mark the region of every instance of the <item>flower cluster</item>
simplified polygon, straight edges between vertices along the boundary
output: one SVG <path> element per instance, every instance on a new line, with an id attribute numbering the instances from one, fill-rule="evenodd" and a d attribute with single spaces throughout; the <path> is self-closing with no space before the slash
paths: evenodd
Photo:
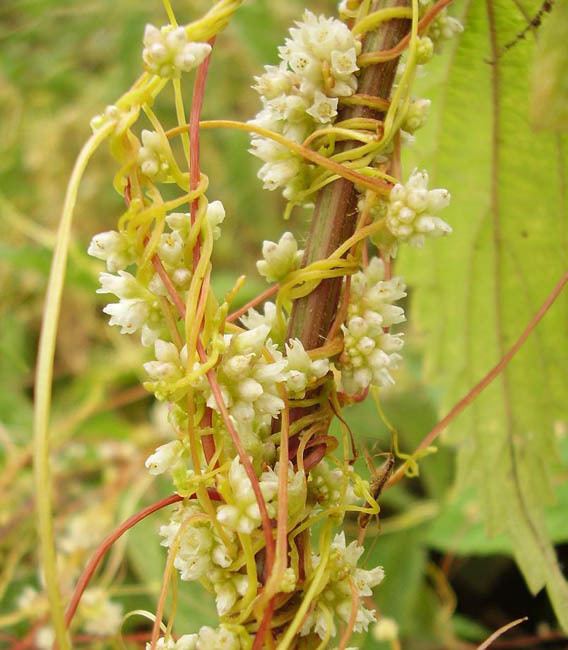
<path id="1" fill-rule="evenodd" d="M 436 215 L 441 210 L 449 205 L 451 196 L 447 189 L 438 189 L 428 190 L 428 172 L 414 170 L 406 184 L 397 183 L 390 192 L 386 218 L 386 224 L 389 230 L 397 240 L 407 242 L 414 246 L 421 247 L 424 243 L 426 237 L 439 237 L 453 232 L 451 227 Z"/>
<path id="2" fill-rule="evenodd" d="M 305 636 L 313 631 L 323 640 L 330 631 L 333 638 L 337 632 L 335 623 L 329 612 L 333 613 L 339 620 L 346 624 L 350 618 L 353 605 L 354 593 L 356 593 L 359 599 L 372 595 L 372 588 L 378 585 L 384 578 L 384 571 L 380 566 L 370 570 L 359 569 L 356 565 L 364 550 L 355 540 L 346 546 L 345 533 L 339 533 L 333 540 L 326 569 L 326 573 L 329 577 L 326 585 L 319 597 L 316 605 L 307 616 L 300 631 L 301 635 Z M 359 632 L 367 629 L 369 624 L 375 621 L 375 613 L 360 604 L 357 609 L 354 631 Z M 314 554 L 313 563 L 316 570 L 321 561 L 320 556 Z"/>
<path id="3" fill-rule="evenodd" d="M 256 78 L 256 88 L 264 107 L 251 123 L 279 134 L 297 143 L 301 143 L 320 126 L 333 123 L 337 115 L 339 98 L 352 95 L 356 88 L 357 57 L 362 46 L 344 23 L 336 19 L 317 16 L 307 10 L 302 19 L 290 32 L 290 36 L 279 50 L 281 62 L 279 66 L 266 66 L 264 74 Z M 254 136 L 251 143 L 251 153 L 265 162 L 258 174 L 266 189 L 272 190 L 284 186 L 284 196 L 291 201 L 309 184 L 310 169 L 296 154 L 292 153 L 283 145 L 266 138 Z"/>
<path id="4" fill-rule="evenodd" d="M 106 294 L 113 294 L 119 298 L 118 302 L 109 304 L 102 310 L 111 317 L 108 324 L 119 326 L 122 334 L 130 334 L 140 331 L 143 345 L 148 346 L 154 345 L 165 330 L 163 310 L 160 304 L 161 298 L 171 302 L 171 297 L 158 274 L 154 273 L 147 282 L 124 270 L 136 262 L 137 256 L 136 244 L 126 233 L 112 231 L 107 231 L 94 236 L 88 249 L 88 254 L 105 261 L 109 272 L 100 274 L 101 287 L 96 292 Z M 168 228 L 160 237 L 157 252 L 165 270 L 179 294 L 184 298 L 189 288 L 192 276 L 191 263 L 192 248 L 187 245 L 190 238 L 191 221 L 189 213 L 180 213 L 172 212 L 165 219 Z M 226 216 L 223 204 L 219 201 L 213 201 L 207 205 L 205 217 L 215 240 L 220 234 L 220 225 Z M 163 364 L 154 367 L 154 371 L 164 373 L 172 368 Z M 159 344 L 161 352 L 166 353 L 166 346 Z M 170 347 L 168 354 L 172 358 L 173 351 Z"/>
<path id="5" fill-rule="evenodd" d="M 386 279 L 384 263 L 378 258 L 373 258 L 366 269 L 354 275 L 352 280 L 347 322 L 342 326 L 345 346 L 340 365 L 342 388 L 349 394 L 359 393 L 370 385 L 385 386 L 394 383 L 390 372 L 398 363 L 400 356 L 397 352 L 402 348 L 403 342 L 400 334 L 391 334 L 387 332 L 388 328 L 405 320 L 403 308 L 392 304 L 405 296 L 405 286 L 401 278 Z"/>
<path id="6" fill-rule="evenodd" d="M 156 650 L 213 650 L 217 649 L 230 650 L 245 650 L 245 646 L 242 642 L 242 628 L 222 624 L 216 629 L 206 626 L 202 627 L 197 634 L 185 634 L 175 641 L 170 637 L 169 638 L 161 637 L 156 644 Z M 146 643 L 146 650 L 151 650 L 151 643 Z"/>
<path id="7" fill-rule="evenodd" d="M 145 30 L 143 42 L 144 46 L 142 57 L 147 71 L 165 79 L 179 78 L 182 72 L 189 72 L 202 63 L 211 51 L 211 47 L 208 43 L 192 42 L 188 38 L 185 27 L 174 27 L 170 25 L 158 28 L 148 23 Z"/>

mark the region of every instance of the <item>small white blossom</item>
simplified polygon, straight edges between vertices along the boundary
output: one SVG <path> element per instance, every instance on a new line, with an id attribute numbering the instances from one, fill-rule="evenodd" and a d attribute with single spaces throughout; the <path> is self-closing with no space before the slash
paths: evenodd
<path id="1" fill-rule="evenodd" d="M 337 115 L 338 99 L 334 98 L 328 97 L 320 91 L 316 91 L 313 103 L 307 111 L 307 113 L 313 117 L 316 122 L 323 124 L 327 124 L 333 121 L 333 120 Z"/>
<path id="2" fill-rule="evenodd" d="M 124 269 L 128 266 L 134 263 L 136 258 L 134 249 L 127 237 L 123 234 L 115 231 L 108 231 L 97 234 L 93 237 L 88 248 L 88 254 L 106 262 L 108 271 L 113 273 Z"/>
<path id="3" fill-rule="evenodd" d="M 449 16 L 446 9 L 443 9 L 435 18 L 430 25 L 427 34 L 430 37 L 434 44 L 435 49 L 439 48 L 442 41 L 449 40 L 463 31 L 463 26 L 457 18 Z"/>
<path id="4" fill-rule="evenodd" d="M 310 381 L 319 379 L 325 376 L 329 370 L 329 359 L 312 360 L 305 350 L 300 340 L 296 339 L 291 339 L 286 345 L 286 358 L 288 363 L 286 377 L 286 382 L 288 390 L 300 398 L 304 397 L 305 393 Z"/>
<path id="5" fill-rule="evenodd" d="M 221 233 L 220 225 L 222 224 L 226 216 L 225 209 L 222 202 L 218 200 L 208 203 L 206 217 L 212 230 L 213 237 L 215 240 L 219 238 Z"/>
<path id="6" fill-rule="evenodd" d="M 82 627 L 86 633 L 98 636 L 110 636 L 116 634 L 120 629 L 123 617 L 123 608 L 121 604 L 113 602 L 109 599 L 106 591 L 100 588 L 92 588 L 85 591 L 82 597 L 80 605 L 80 615 L 83 622 Z"/>
<path id="7" fill-rule="evenodd" d="M 398 625 L 394 619 L 386 617 L 382 617 L 374 626 L 372 630 L 372 636 L 378 641 L 383 641 L 391 642 L 397 640 L 399 631 Z"/>
<path id="8" fill-rule="evenodd" d="M 143 130 L 141 134 L 142 144 L 138 152 L 138 163 L 143 174 L 151 178 L 157 177 L 162 174 L 166 174 L 169 170 L 169 164 L 166 157 L 167 151 L 167 145 L 163 140 L 161 135 L 155 131 Z"/>
<path id="9" fill-rule="evenodd" d="M 182 72 L 187 72 L 195 68 L 203 62 L 211 51 L 211 47 L 208 43 L 190 42 L 184 27 L 174 27 L 170 25 L 159 28 L 149 24 L 145 27 L 144 40 L 143 59 L 147 70 L 151 73 L 167 79 L 179 77 Z"/>
<path id="10" fill-rule="evenodd" d="M 264 241 L 262 251 L 264 259 L 257 262 L 257 268 L 260 274 L 270 282 L 282 280 L 287 275 L 299 267 L 303 254 L 303 250 L 298 250 L 298 246 L 294 235 L 290 232 L 285 232 L 277 243 L 270 241 Z"/>
<path id="11" fill-rule="evenodd" d="M 427 99 L 416 99 L 411 102 L 409 106 L 403 123 L 401 128 L 405 131 L 412 134 L 417 130 L 423 127 L 426 122 L 431 104 L 431 101 Z"/>
<path id="12" fill-rule="evenodd" d="M 145 465 L 151 475 L 158 475 L 169 471 L 177 465 L 181 460 L 184 449 L 183 443 L 179 440 L 175 440 L 158 447 L 154 453 L 145 460 Z"/>

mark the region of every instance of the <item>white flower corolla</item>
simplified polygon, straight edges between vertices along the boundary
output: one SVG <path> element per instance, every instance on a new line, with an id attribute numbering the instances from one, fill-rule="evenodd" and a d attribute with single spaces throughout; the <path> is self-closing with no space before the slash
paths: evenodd
<path id="1" fill-rule="evenodd" d="M 427 63 L 431 60 L 434 53 L 434 44 L 432 40 L 429 36 L 423 36 L 418 38 L 416 52 L 416 60 L 418 65 L 423 65 Z"/>
<path id="2" fill-rule="evenodd" d="M 121 299 L 143 298 L 146 292 L 133 275 L 125 271 L 118 271 L 117 275 L 103 272 L 99 274 L 99 280 L 101 287 L 96 292 L 102 294 L 110 293 L 115 295 Z"/>
<path id="3" fill-rule="evenodd" d="M 121 604 L 114 602 L 110 600 L 106 591 L 100 588 L 90 588 L 85 591 L 81 599 L 79 612 L 82 622 L 82 627 L 86 633 L 98 636 L 110 636 L 116 634 L 120 629 L 123 617 L 123 608 Z"/>
<path id="4" fill-rule="evenodd" d="M 201 520 L 197 517 L 202 514 L 201 510 L 193 505 L 185 505 L 178 509 L 167 524 L 160 527 L 159 534 L 163 539 L 161 544 L 170 549 L 179 535 L 179 545 L 174 564 L 175 568 L 179 571 L 182 580 L 189 581 L 210 577 L 216 569 L 226 569 L 233 562 L 228 550 L 217 535 L 209 522 Z M 191 517 L 196 517 L 196 521 L 191 521 Z"/>
<path id="5" fill-rule="evenodd" d="M 124 269 L 135 262 L 136 257 L 134 248 L 127 236 L 121 233 L 114 231 L 107 231 L 98 234 L 93 237 L 88 248 L 88 254 L 98 259 L 105 261 L 108 271 L 114 273 Z"/>
<path id="6" fill-rule="evenodd" d="M 197 650 L 245 650 L 236 631 L 227 626 L 221 624 L 218 628 L 214 629 L 205 625 L 199 630 L 197 642 L 195 648 Z M 175 650 L 181 650 L 179 648 Z"/>
<path id="7" fill-rule="evenodd" d="M 313 104 L 308 108 L 306 112 L 313 117 L 316 122 L 323 124 L 327 124 L 333 121 L 333 119 L 337 116 L 338 98 L 329 97 L 318 90 L 315 92 Z"/>
<path id="8" fill-rule="evenodd" d="M 288 95 L 299 81 L 297 76 L 287 68 L 286 62 L 282 62 L 279 66 L 269 65 L 265 66 L 265 72 L 259 76 L 255 76 L 256 85 L 253 87 L 260 96 L 270 100 L 282 95 Z"/>
<path id="9" fill-rule="evenodd" d="M 270 282 L 280 281 L 291 272 L 299 268 L 303 254 L 303 250 L 298 250 L 298 245 L 294 235 L 290 232 L 285 232 L 277 243 L 272 241 L 264 240 L 262 249 L 263 259 L 256 262 L 258 272 Z"/>
<path id="10" fill-rule="evenodd" d="M 145 465 L 151 475 L 158 475 L 174 469 L 178 465 L 183 462 L 184 446 L 180 440 L 174 440 L 157 448 L 153 454 L 146 458 Z"/>
<path id="11" fill-rule="evenodd" d="M 284 403 L 278 392 L 277 385 L 285 381 L 286 361 L 282 359 L 282 355 L 267 340 L 270 329 L 268 325 L 262 325 L 253 329 L 224 337 L 225 348 L 221 361 L 217 367 L 217 377 L 226 406 L 238 427 L 248 428 L 264 419 L 270 420 L 278 415 L 284 407 Z M 215 410 L 220 410 L 208 384 L 200 378 L 193 386 L 204 393 L 207 401 L 207 406 Z M 262 353 L 265 347 L 275 361 L 268 361 Z M 199 364 L 195 364 L 195 369 L 199 369 Z"/>
<path id="12" fill-rule="evenodd" d="M 109 325 L 114 326 L 119 326 L 122 334 L 129 334 L 134 333 L 142 328 L 146 323 L 150 315 L 150 310 L 148 304 L 142 300 L 133 299 L 129 300 L 122 300 L 118 303 L 113 303 L 106 306 L 102 311 L 110 316 Z"/>
<path id="13" fill-rule="evenodd" d="M 142 144 L 139 150 L 137 159 L 141 172 L 148 177 L 152 178 L 167 174 L 170 168 L 167 159 L 167 145 L 164 141 L 162 135 L 155 131 L 143 130 L 141 134 Z"/>
<path id="14" fill-rule="evenodd" d="M 175 344 L 158 339 L 154 343 L 156 360 L 144 363 L 143 367 L 153 381 L 174 381 L 182 377 L 185 371 L 187 360 L 187 349 L 185 345 L 180 352 Z"/>
<path id="15" fill-rule="evenodd" d="M 182 72 L 188 72 L 195 68 L 203 62 L 211 51 L 211 47 L 208 43 L 194 42 L 190 41 L 184 27 L 176 27 L 169 25 L 158 28 L 148 23 L 145 29 L 143 42 L 144 46 L 142 55 L 146 70 L 151 73 L 166 79 L 179 78 Z"/>
<path id="16" fill-rule="evenodd" d="M 356 589 L 360 597 L 354 629 L 354 633 L 367 630 L 369 624 L 375 621 L 374 612 L 366 608 L 362 603 L 362 598 L 372 595 L 372 588 L 378 585 L 384 578 L 384 572 L 381 566 L 370 570 L 365 570 L 357 567 L 357 563 L 364 550 L 355 541 L 346 546 L 345 536 L 343 532 L 335 536 L 332 544 L 328 564 L 326 569 L 329 574 L 329 581 L 319 596 L 314 607 L 308 615 L 299 633 L 304 636 L 312 632 L 323 638 L 330 632 L 333 638 L 337 632 L 334 622 L 330 631 L 322 605 L 333 612 L 342 623 L 348 623 L 351 615 L 352 603 L 352 586 Z M 313 568 L 317 569 L 320 559 L 317 555 L 313 557 Z"/>
<path id="17" fill-rule="evenodd" d="M 51 626 L 41 626 L 35 634 L 35 645 L 38 650 L 52 650 L 55 640 L 55 632 Z"/>
<path id="18" fill-rule="evenodd" d="M 89 550 L 99 542 L 97 540 L 102 539 L 107 532 L 112 523 L 111 514 L 104 508 L 99 506 L 95 506 L 79 513 L 68 519 L 63 533 L 58 540 L 58 547 L 61 552 L 65 554 L 71 554 L 84 552 Z"/>
<path id="19" fill-rule="evenodd" d="M 438 14 L 429 26 L 427 34 L 434 43 L 434 49 L 438 48 L 442 41 L 449 40 L 458 34 L 462 33 L 464 29 L 462 24 L 457 18 L 449 16 L 446 9 L 444 9 Z"/>
<path id="20" fill-rule="evenodd" d="M 427 120 L 428 115 L 431 103 L 431 101 L 427 99 L 423 98 L 412 100 L 409 106 L 402 125 L 401 128 L 405 131 L 412 134 L 417 130 L 423 127 Z"/>
<path id="21" fill-rule="evenodd" d="M 219 199 L 208 204 L 206 211 L 206 217 L 210 226 L 212 231 L 213 239 L 216 240 L 220 237 L 221 233 L 220 225 L 222 224 L 226 216 L 225 209 L 222 202 Z"/>
<path id="22" fill-rule="evenodd" d="M 358 499 L 351 479 L 352 475 L 348 474 L 338 467 L 332 469 L 326 460 L 322 460 L 319 464 L 310 471 L 308 485 L 308 490 L 310 498 L 322 508 L 334 505 L 338 503 L 349 505 L 356 503 Z"/>
<path id="23" fill-rule="evenodd" d="M 250 330 L 260 326 L 268 326 L 272 330 L 277 322 L 276 306 L 273 302 L 267 301 L 264 305 L 262 314 L 253 308 L 250 308 L 247 313 L 241 316 L 240 320 L 244 327 Z"/>
<path id="24" fill-rule="evenodd" d="M 216 594 L 216 604 L 218 615 L 223 616 L 229 612 L 236 603 L 238 599 L 246 594 L 249 584 L 248 575 L 239 573 L 232 573 L 218 569 L 214 569 L 208 576 L 212 583 Z"/>
<path id="25" fill-rule="evenodd" d="M 307 388 L 311 381 L 319 379 L 325 376 L 329 370 L 329 359 L 312 360 L 304 348 L 300 340 L 296 339 L 292 339 L 285 345 L 286 353 L 286 359 L 288 363 L 286 375 L 286 385 L 289 392 L 300 398 L 304 397 Z"/>
<path id="26" fill-rule="evenodd" d="M 393 618 L 383 617 L 373 626 L 372 635 L 377 641 L 395 641 L 398 637 L 399 631 L 397 623 Z"/>
<path id="27" fill-rule="evenodd" d="M 419 247 L 423 245 L 426 237 L 438 237 L 446 235 L 452 232 L 451 227 L 436 215 L 441 210 L 449 205 L 451 197 L 449 192 L 445 189 L 438 189 L 428 190 L 428 174 L 424 171 L 414 170 L 405 185 L 398 183 L 391 190 L 387 209 L 386 224 L 388 229 L 397 240 L 407 242 L 414 246 Z"/>
<path id="28" fill-rule="evenodd" d="M 217 510 L 217 520 L 230 530 L 245 534 L 249 534 L 261 525 L 261 515 L 251 482 L 244 467 L 237 456 L 232 462 L 229 472 L 224 484 L 219 488 L 229 503 L 220 506 Z M 273 470 L 267 470 L 259 480 L 259 485 L 270 516 L 275 516 L 275 509 L 271 502 L 275 499 L 278 488 L 278 479 Z"/>
<path id="29" fill-rule="evenodd" d="M 356 394 L 372 385 L 383 387 L 394 383 L 391 373 L 392 369 L 396 368 L 401 358 L 398 353 L 403 345 L 402 335 L 398 334 L 389 334 L 385 329 L 405 321 L 404 310 L 393 303 L 405 296 L 405 286 L 400 276 L 386 280 L 384 263 L 378 258 L 372 258 L 366 269 L 352 276 L 347 322 L 342 327 L 344 338 L 344 351 L 340 358 L 341 382 L 343 390 L 348 394 Z"/>

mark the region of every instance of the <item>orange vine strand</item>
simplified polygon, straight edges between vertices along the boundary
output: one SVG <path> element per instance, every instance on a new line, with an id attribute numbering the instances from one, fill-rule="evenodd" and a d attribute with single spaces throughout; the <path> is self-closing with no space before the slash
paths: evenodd
<path id="1" fill-rule="evenodd" d="M 278 283 L 270 287 L 261 293 L 234 312 L 228 315 L 226 319 L 227 322 L 234 322 L 237 320 L 249 310 L 264 302 L 269 298 L 276 294 L 280 287 Z"/>
<path id="2" fill-rule="evenodd" d="M 98 566 L 108 551 L 117 540 L 127 531 L 144 519 L 155 512 L 175 503 L 182 501 L 184 497 L 174 494 L 150 505 L 126 520 L 103 540 L 87 564 L 80 577 L 77 583 L 65 615 L 65 622 L 67 627 L 70 626 L 79 604 L 82 596 Z M 216 495 L 210 494 L 211 498 L 216 498 Z"/>
<path id="3" fill-rule="evenodd" d="M 397 45 L 392 48 L 385 50 L 381 50 L 374 52 L 369 52 L 361 55 L 357 61 L 358 65 L 362 67 L 395 59 L 406 49 L 410 41 L 410 36 L 408 33 Z M 429 9 L 418 24 L 418 33 L 422 34 L 434 19 L 444 8 L 450 4 L 454 0 L 438 0 L 438 2 Z"/>
<path id="4" fill-rule="evenodd" d="M 415 450 L 414 454 L 430 446 L 445 428 L 468 406 L 483 392 L 504 369 L 510 362 L 559 296 L 568 282 L 568 270 L 557 283 L 517 340 L 495 366 L 461 399 L 456 403 L 445 417 L 436 424 L 432 430 L 428 433 Z M 392 487 L 404 477 L 406 465 L 402 464 L 392 476 L 385 487 Z"/>
<path id="5" fill-rule="evenodd" d="M 189 163 L 190 191 L 194 190 L 198 187 L 200 179 L 200 140 L 199 135 L 200 123 L 200 119 L 204 98 L 206 81 L 211 57 L 211 51 L 204 61 L 198 67 L 194 84 L 190 116 L 189 129 L 190 148 Z M 200 240 L 198 236 L 193 252 L 193 268 L 196 269 L 200 256 Z M 190 203 L 191 225 L 195 223 L 198 205 L 198 200 L 197 198 Z M 209 42 L 212 48 L 215 42 L 215 36 Z"/>

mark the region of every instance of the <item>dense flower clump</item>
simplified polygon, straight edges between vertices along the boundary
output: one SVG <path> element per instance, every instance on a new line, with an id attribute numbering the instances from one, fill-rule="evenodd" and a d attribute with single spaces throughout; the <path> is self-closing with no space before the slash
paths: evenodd
<path id="1" fill-rule="evenodd" d="M 368 483 L 355 471 L 346 434 L 340 456 L 328 427 L 341 408 L 372 386 L 382 388 L 393 385 L 403 343 L 403 334 L 392 330 L 406 320 L 399 302 L 407 295 L 403 279 L 392 275 L 387 261 L 403 241 L 419 247 L 427 238 L 452 232 L 437 215 L 451 200 L 447 189 L 428 190 L 428 173 L 414 171 L 406 183 L 395 182 L 393 123 L 408 140 L 425 122 L 430 102 L 406 94 L 388 109 L 396 119 L 342 125 L 341 135 L 366 144 L 331 170 L 355 169 L 364 185 L 355 185 L 359 199 L 358 239 L 351 248 L 302 268 L 304 254 L 292 232 L 285 232 L 278 241 L 264 241 L 257 271 L 269 284 L 272 301 L 255 300 L 231 317 L 230 310 L 242 280 L 222 299 L 211 290 L 211 255 L 226 215 L 223 203 L 205 199 L 206 176 L 197 190 L 178 164 L 166 130 L 157 127 L 120 138 L 122 185 L 129 206 L 116 229 L 94 236 L 88 253 L 106 262 L 98 293 L 117 297 L 102 309 L 123 334 L 139 334 L 146 349 L 145 386 L 165 406 L 172 436 L 146 458 L 146 467 L 151 475 L 169 475 L 178 494 L 184 498 L 158 532 L 182 581 L 197 581 L 214 597 L 220 624 L 174 639 L 167 635 L 159 639 L 156 648 L 180 650 L 249 650 L 259 629 L 271 629 L 276 646 L 289 630 L 303 644 L 336 637 L 340 628 L 364 632 L 376 618 L 369 599 L 385 575 L 381 567 L 360 567 L 363 546 L 333 532 L 349 511 L 376 514 L 378 507 Z M 280 62 L 255 78 L 263 107 L 251 123 L 251 153 L 264 162 L 258 174 L 267 190 L 281 188 L 288 201 L 306 204 L 315 183 L 322 187 L 335 179 L 299 154 L 305 140 L 321 129 L 327 138 L 318 142 L 319 155 L 333 157 L 340 104 L 350 98 L 365 103 L 367 95 L 356 98 L 363 38 L 343 21 L 306 12 L 279 49 Z M 190 26 L 146 27 L 142 60 L 153 89 L 200 65 L 212 50 L 208 43 L 192 40 Z M 330 338 L 313 351 L 288 332 L 293 302 L 323 281 L 342 274 L 342 306 Z M 430 31 L 414 41 L 403 65 L 407 71 L 429 60 L 438 41 L 459 30 L 453 19 L 441 15 Z M 114 629 L 120 611 L 95 591 L 85 605 L 94 621 L 104 616 Z M 260 612 L 270 599 L 275 608 L 273 625 L 263 628 Z M 180 200 L 164 200 L 160 187 L 175 184 L 184 193 Z M 369 259 L 361 251 L 371 230 L 380 254 Z M 357 21 L 358 13 L 344 1 L 341 14 Z M 314 523 L 321 522 L 319 537 L 309 535 Z M 123 119 L 112 110 L 102 121 Z M 196 22 L 199 37 L 208 32 Z M 144 110 L 152 117 L 150 100 Z M 190 212 L 177 211 L 189 203 Z M 407 92 L 407 80 L 398 87 Z"/>
<path id="2" fill-rule="evenodd" d="M 300 144 L 319 127 L 334 123 L 338 113 L 339 98 L 350 96 L 355 92 L 357 83 L 355 74 L 358 70 L 357 57 L 361 49 L 361 43 L 341 20 L 315 15 L 307 10 L 302 18 L 290 32 L 290 36 L 279 50 L 281 62 L 279 66 L 266 66 L 264 74 L 256 78 L 255 88 L 262 100 L 263 107 L 252 123 Z M 284 146 L 268 138 L 254 136 L 251 143 L 251 153 L 265 162 L 258 174 L 266 189 L 273 190 L 283 186 L 285 197 L 292 201 L 309 184 L 310 170 L 300 157 L 290 151 Z"/>

